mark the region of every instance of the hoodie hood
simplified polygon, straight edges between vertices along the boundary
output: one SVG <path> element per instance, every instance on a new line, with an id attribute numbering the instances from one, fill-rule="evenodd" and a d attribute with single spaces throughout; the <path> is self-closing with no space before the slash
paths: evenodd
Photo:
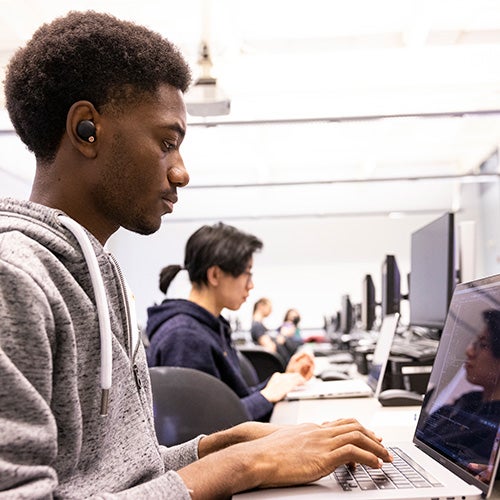
<path id="1" fill-rule="evenodd" d="M 186 315 L 195 319 L 200 323 L 207 326 L 208 329 L 219 332 L 222 325 L 223 333 L 226 335 L 230 334 L 230 326 L 226 319 L 221 316 L 217 318 L 208 311 L 194 302 L 184 299 L 165 299 L 161 304 L 152 306 L 147 309 L 148 317 L 146 329 L 147 336 L 150 340 L 158 330 L 163 323 L 179 315 Z"/>
<path id="2" fill-rule="evenodd" d="M 28 201 L 24 201 L 7 198 L 5 199 L 0 199 L 0 213 L 2 216 L 0 220 L 0 233 L 12 231 L 18 231 L 30 238 L 37 241 L 52 253 L 72 262 L 79 262 L 82 258 L 81 251 L 75 239 L 70 236 L 70 232 L 61 224 L 58 218 L 61 215 L 65 215 L 62 211 L 54 209 Z M 94 248 L 95 246 L 102 247 L 98 241 L 90 234 Z"/>

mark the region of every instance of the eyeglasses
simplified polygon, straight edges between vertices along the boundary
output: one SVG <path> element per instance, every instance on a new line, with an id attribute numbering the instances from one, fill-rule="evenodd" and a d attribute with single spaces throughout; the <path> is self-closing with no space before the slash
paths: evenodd
<path id="1" fill-rule="evenodd" d="M 250 271 L 246 270 L 237 275 L 236 275 L 231 272 L 223 270 L 225 269 L 220 268 L 222 272 L 231 277 L 234 279 L 238 279 L 243 276 L 247 277 L 246 278 L 246 286 L 247 286 L 252 282 L 253 278 L 253 273 Z"/>
<path id="2" fill-rule="evenodd" d="M 245 271 L 241 273 L 241 274 L 247 277 L 247 282 L 246 280 L 247 286 L 253 279 L 253 273 L 249 271 Z"/>

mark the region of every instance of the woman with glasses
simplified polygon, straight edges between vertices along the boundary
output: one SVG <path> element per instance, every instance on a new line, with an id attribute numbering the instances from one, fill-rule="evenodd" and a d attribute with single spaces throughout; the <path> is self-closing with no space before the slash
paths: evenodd
<path id="1" fill-rule="evenodd" d="M 188 271 L 191 287 L 188 299 L 166 299 L 160 304 L 148 308 L 148 319 L 146 331 L 150 343 L 147 354 L 149 366 L 181 366 L 200 370 L 218 378 L 227 384 L 241 399 L 251 419 L 263 421 L 269 420 L 274 404 L 282 399 L 294 387 L 303 383 L 313 375 L 314 365 L 312 357 L 305 353 L 295 355 L 289 362 L 285 373 L 275 373 L 267 381 L 255 386 L 248 386 L 243 377 L 236 351 L 231 342 L 231 329 L 229 323 L 221 314 L 223 309 L 236 310 L 246 301 L 253 286 L 252 276 L 253 254 L 262 249 L 263 244 L 258 238 L 222 223 L 203 226 L 190 236 L 185 247 L 184 266 L 170 265 L 162 269 L 160 276 L 160 290 L 166 294 L 170 284 L 180 270 Z"/>

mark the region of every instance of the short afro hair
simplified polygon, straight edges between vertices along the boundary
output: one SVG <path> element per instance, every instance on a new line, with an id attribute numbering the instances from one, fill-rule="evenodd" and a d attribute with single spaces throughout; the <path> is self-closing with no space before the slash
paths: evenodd
<path id="1" fill-rule="evenodd" d="M 72 105 L 79 100 L 89 100 L 100 113 L 107 104 L 111 110 L 118 112 L 145 94 L 153 95 L 162 84 L 169 84 L 185 93 L 191 82 L 191 71 L 177 47 L 157 33 L 131 22 L 120 20 L 108 14 L 91 11 L 81 12 L 72 11 L 66 15 L 40 27 L 26 45 L 15 53 L 7 68 L 5 87 L 7 109 L 16 131 L 29 150 L 42 162 L 50 162 L 54 159 L 66 126 L 67 113 Z"/>

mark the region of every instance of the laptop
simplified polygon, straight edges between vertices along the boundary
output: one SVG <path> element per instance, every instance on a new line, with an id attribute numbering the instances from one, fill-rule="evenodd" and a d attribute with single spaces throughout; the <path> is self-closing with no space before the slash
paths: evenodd
<path id="1" fill-rule="evenodd" d="M 381 391 L 384 376 L 399 318 L 399 314 L 386 315 L 383 319 L 375 349 L 373 355 L 371 366 L 367 380 L 360 378 L 355 378 L 347 380 L 338 380 L 324 381 L 319 379 L 313 378 L 303 385 L 298 387 L 287 394 L 286 399 L 290 401 L 304 399 L 338 398 L 378 396 Z"/>
<path id="2" fill-rule="evenodd" d="M 420 414 L 412 442 L 393 444 L 399 450 L 404 462 L 415 462 L 417 472 L 410 472 L 410 465 L 406 464 L 406 476 L 417 479 L 418 487 L 380 479 L 380 488 L 364 489 L 354 477 L 346 483 L 344 466 L 338 467 L 332 474 L 311 484 L 292 488 L 282 488 L 254 493 L 255 498 L 264 499 L 287 498 L 315 500 L 342 498 L 357 500 L 396 499 L 416 500 L 421 499 L 475 499 L 491 496 L 499 462 L 500 423 L 500 402 L 492 395 L 500 375 L 500 275 L 457 285 L 453 294 Z M 391 466 L 384 465 L 383 469 L 392 475 Z M 381 472 L 370 468 L 366 474 Z M 358 464 L 354 472 L 364 472 Z M 246 493 L 237 497 L 245 499 Z"/>

